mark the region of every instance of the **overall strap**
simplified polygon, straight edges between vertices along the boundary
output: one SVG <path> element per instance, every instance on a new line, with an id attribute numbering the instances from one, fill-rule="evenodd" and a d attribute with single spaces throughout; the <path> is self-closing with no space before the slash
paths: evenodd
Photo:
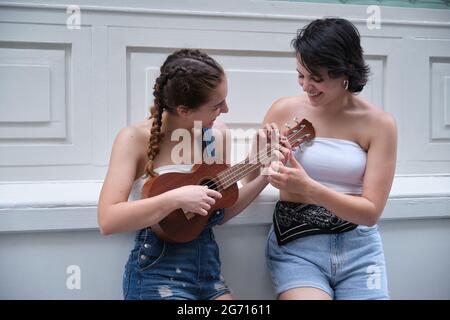
<path id="1" fill-rule="evenodd" d="M 215 143 L 215 138 L 213 135 L 212 128 L 203 128 L 202 131 L 203 135 L 202 144 L 202 150 L 206 149 L 207 153 L 206 153 L 208 157 L 214 157 L 215 155 L 215 146 L 214 141 Z"/>
<path id="2" fill-rule="evenodd" d="M 214 131 L 210 128 L 203 128 L 202 150 L 206 149 L 208 158 L 209 157 L 214 157 L 215 155 L 215 138 L 212 133 Z M 222 220 L 224 217 L 225 212 L 224 209 L 218 209 L 216 212 L 211 215 L 208 222 L 206 226 L 207 229 L 212 227 Z"/>

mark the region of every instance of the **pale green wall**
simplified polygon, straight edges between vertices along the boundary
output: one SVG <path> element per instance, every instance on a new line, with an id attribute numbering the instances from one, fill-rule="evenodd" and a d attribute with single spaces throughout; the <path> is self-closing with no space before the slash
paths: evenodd
<path id="1" fill-rule="evenodd" d="M 399 7 L 420 8 L 443 9 L 450 9 L 450 0 L 371 0 L 367 1 L 359 0 L 271 0 L 274 1 L 303 2 L 316 3 L 325 3 L 344 4 L 367 5 L 393 6 Z"/>

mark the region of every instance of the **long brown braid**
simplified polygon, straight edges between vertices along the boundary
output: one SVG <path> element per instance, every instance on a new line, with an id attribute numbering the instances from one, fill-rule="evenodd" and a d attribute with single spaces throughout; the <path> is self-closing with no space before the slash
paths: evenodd
<path id="1" fill-rule="evenodd" d="M 160 150 L 160 145 L 164 135 L 161 131 L 163 112 L 175 113 L 177 106 L 183 106 L 193 110 L 208 101 L 210 93 L 220 84 L 224 77 L 224 72 L 222 67 L 212 58 L 205 53 L 198 50 L 190 49 L 181 49 L 169 55 L 161 67 L 159 76 L 155 82 L 153 94 L 154 98 L 154 104 L 150 110 L 151 114 L 149 118 L 153 119 L 148 146 L 148 161 L 145 169 L 146 175 L 152 177 L 157 174 L 153 171 L 154 161 Z"/>

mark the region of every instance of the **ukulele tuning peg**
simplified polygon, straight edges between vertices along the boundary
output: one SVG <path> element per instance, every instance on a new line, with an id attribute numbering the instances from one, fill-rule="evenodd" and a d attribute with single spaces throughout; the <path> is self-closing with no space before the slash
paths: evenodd
<path id="1" fill-rule="evenodd" d="M 286 122 L 284 126 L 289 129 L 291 129 L 291 126 L 287 123 Z"/>
<path id="2" fill-rule="evenodd" d="M 296 118 L 295 116 L 293 120 L 298 126 L 299 122 L 297 116 Z"/>

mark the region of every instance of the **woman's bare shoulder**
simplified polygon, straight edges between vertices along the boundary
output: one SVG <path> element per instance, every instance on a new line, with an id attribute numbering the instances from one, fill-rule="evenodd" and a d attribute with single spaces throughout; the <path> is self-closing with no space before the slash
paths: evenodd
<path id="1" fill-rule="evenodd" d="M 394 126 L 395 128 L 395 120 L 393 116 L 388 112 L 387 112 L 380 107 L 373 104 L 369 102 L 359 99 L 361 109 L 362 109 L 365 121 L 364 125 L 366 126 L 375 127 L 379 129 L 387 128 Z"/>
<path id="2" fill-rule="evenodd" d="M 385 136 L 388 138 L 394 138 L 396 135 L 396 131 L 397 131 L 395 119 L 390 113 L 375 105 L 366 101 L 360 100 L 360 105 L 362 113 L 361 121 L 358 121 L 363 131 L 369 134 L 369 140 L 371 141 L 377 137 Z"/>
<path id="3" fill-rule="evenodd" d="M 272 108 L 277 110 L 278 111 L 285 111 L 286 109 L 293 108 L 297 108 L 305 105 L 307 102 L 304 95 L 299 95 L 301 96 L 295 96 L 283 97 L 276 100 L 274 102 L 271 107 L 272 110 Z"/>
<path id="4" fill-rule="evenodd" d="M 126 127 L 122 128 L 118 133 L 115 139 L 114 143 L 114 147 L 125 148 L 128 150 L 133 149 L 140 150 L 144 146 L 149 139 L 150 135 L 150 131 L 151 121 L 147 120 L 142 122 L 136 123 Z"/>
<path id="5" fill-rule="evenodd" d="M 267 113 L 265 118 L 264 123 L 271 122 L 277 122 L 278 120 L 282 120 L 293 115 L 297 115 L 306 106 L 307 102 L 304 95 L 299 96 L 283 97 L 278 99 L 272 104 Z"/>

